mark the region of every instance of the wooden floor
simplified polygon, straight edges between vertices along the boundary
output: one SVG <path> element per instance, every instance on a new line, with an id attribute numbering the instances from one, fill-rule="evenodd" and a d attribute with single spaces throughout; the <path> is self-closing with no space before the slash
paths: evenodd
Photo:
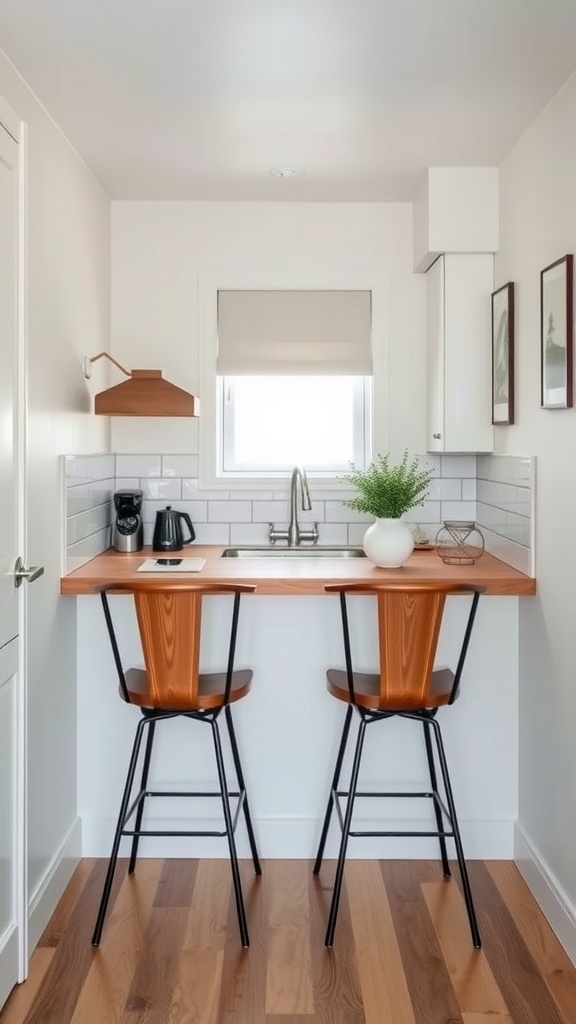
<path id="1" fill-rule="evenodd" d="M 103 880 L 105 861 L 83 860 L 32 958 L 29 980 L 14 991 L 0 1016 L 0 1024 L 313 1024 L 576 1024 L 576 972 L 542 916 L 512 862 L 470 862 L 470 872 L 484 949 L 473 950 L 457 879 L 443 880 L 438 863 L 426 861 L 349 861 L 334 948 L 326 951 L 323 942 L 334 862 L 325 863 L 320 880 L 312 878 L 310 861 L 264 861 L 262 879 L 254 879 L 249 862 L 242 864 L 251 942 L 250 950 L 240 949 L 227 860 L 140 860 L 135 876 L 126 876 L 126 861 L 119 862 L 113 897 L 99 950 L 91 947 L 90 938 Z"/>

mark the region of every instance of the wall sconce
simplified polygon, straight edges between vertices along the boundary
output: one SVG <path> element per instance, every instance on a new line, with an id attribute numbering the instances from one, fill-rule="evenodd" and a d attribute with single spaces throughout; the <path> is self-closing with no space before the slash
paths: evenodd
<path id="1" fill-rule="evenodd" d="M 93 357 L 84 357 L 83 366 L 83 374 L 88 380 L 92 375 L 92 364 L 103 357 L 108 359 L 129 379 L 102 392 L 95 396 L 95 413 L 104 415 L 127 416 L 160 416 L 197 417 L 199 413 L 199 399 L 194 395 L 174 385 L 162 377 L 162 370 L 142 369 L 127 370 L 107 352 L 101 352 Z"/>

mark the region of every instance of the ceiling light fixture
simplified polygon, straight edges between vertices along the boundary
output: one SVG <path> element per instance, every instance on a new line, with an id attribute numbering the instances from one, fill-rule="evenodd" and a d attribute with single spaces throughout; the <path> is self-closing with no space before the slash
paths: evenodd
<path id="1" fill-rule="evenodd" d="M 305 174 L 305 170 L 299 167 L 281 166 L 272 168 L 269 172 L 271 176 L 282 178 L 295 178 L 303 176 Z"/>
<path id="2" fill-rule="evenodd" d="M 199 401 L 196 396 L 164 380 L 161 370 L 139 369 L 127 370 L 107 352 L 101 352 L 93 357 L 83 357 L 83 374 L 88 380 L 92 374 L 92 364 L 103 357 L 109 360 L 130 379 L 95 395 L 95 413 L 103 415 L 130 416 L 176 416 L 197 417 L 199 413 Z"/>

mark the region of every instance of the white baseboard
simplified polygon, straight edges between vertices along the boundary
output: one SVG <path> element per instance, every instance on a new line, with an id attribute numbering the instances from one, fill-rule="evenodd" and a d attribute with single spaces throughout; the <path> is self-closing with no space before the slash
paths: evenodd
<path id="1" fill-rule="evenodd" d="M 255 817 L 254 828 L 260 854 L 263 858 L 311 859 L 315 857 L 321 829 L 321 822 L 318 818 Z M 465 854 L 469 859 L 513 859 L 514 823 L 510 820 L 471 821 L 461 820 L 460 824 Z M 373 839 L 357 838 L 350 840 L 347 854 L 350 858 L 411 859 L 436 858 L 439 854 L 438 840 L 429 838 L 382 837 Z M 155 837 L 141 840 L 140 853 L 145 857 L 227 857 L 226 839 L 198 838 Z M 108 857 L 116 822 L 111 818 L 84 818 L 82 829 L 83 842 L 82 857 Z M 326 850 L 326 857 L 331 858 L 338 856 L 339 829 L 334 815 Z M 250 852 L 242 819 L 240 819 L 236 836 L 239 857 L 250 857 Z M 431 828 L 431 820 L 421 821 L 413 820 L 407 821 L 396 820 L 387 826 L 394 829 L 411 828 Z M 183 827 L 183 819 L 165 820 L 156 819 L 148 822 L 148 827 L 174 829 Z M 221 823 L 212 819 L 187 825 L 215 829 Z M 359 829 L 374 827 L 374 821 L 365 821 L 355 818 L 355 826 Z M 119 854 L 125 857 L 129 842 L 125 838 Z"/>
<path id="2" fill-rule="evenodd" d="M 6 933 L 0 937 L 0 1011 L 13 988 L 18 977 L 19 955 L 18 933 L 15 924 L 12 924 Z"/>
<path id="3" fill-rule="evenodd" d="M 556 935 L 572 961 L 576 966 L 576 908 L 571 903 L 564 891 L 518 822 L 515 827 L 514 846 L 514 861 Z"/>
<path id="4" fill-rule="evenodd" d="M 80 818 L 77 818 L 62 843 L 35 889 L 30 895 L 29 906 L 28 944 L 30 955 L 37 944 L 82 856 L 82 826 Z"/>

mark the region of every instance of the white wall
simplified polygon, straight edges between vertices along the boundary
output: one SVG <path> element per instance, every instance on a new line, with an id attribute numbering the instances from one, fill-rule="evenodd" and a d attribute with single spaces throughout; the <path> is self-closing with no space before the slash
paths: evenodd
<path id="1" fill-rule="evenodd" d="M 114 202 L 112 206 L 112 331 L 114 356 L 127 367 L 161 368 L 168 379 L 198 395 L 198 271 L 211 269 L 326 270 L 362 269 L 389 275 L 390 403 L 390 449 L 424 451 L 424 352 L 425 276 L 412 274 L 412 208 L 410 204 L 143 202 Z M 119 452 L 197 453 L 197 421 L 130 418 L 115 418 L 112 427 L 112 448 Z"/>
<path id="2" fill-rule="evenodd" d="M 26 304 L 29 406 L 27 552 L 29 563 L 45 565 L 45 575 L 29 589 L 29 812 L 28 825 L 30 898 L 34 911 L 31 933 L 32 945 L 61 888 L 63 871 L 58 872 L 61 859 L 65 864 L 76 825 L 76 675 L 75 642 L 76 615 L 74 603 L 59 598 L 62 492 L 57 460 L 61 453 L 106 450 L 109 446 L 109 422 L 92 415 L 90 396 L 80 371 L 82 354 L 93 354 L 110 344 L 110 204 L 107 195 L 0 52 L 0 94 L 27 126 L 27 287 Z"/>
<path id="3" fill-rule="evenodd" d="M 574 470 L 574 446 L 576 434 L 576 410 L 540 410 L 540 270 L 576 248 L 576 138 L 573 131 L 576 117 L 576 77 L 572 78 L 523 136 L 501 166 L 501 249 L 496 261 L 496 288 L 510 280 L 516 281 L 516 426 L 495 428 L 497 451 L 520 454 L 533 453 L 537 458 L 536 540 L 538 597 L 521 602 L 520 639 L 520 784 L 518 856 L 533 887 L 538 891 L 550 917 L 576 960 L 576 816 L 573 809 L 576 784 L 576 605 L 573 558 L 576 511 L 576 474 Z"/>

